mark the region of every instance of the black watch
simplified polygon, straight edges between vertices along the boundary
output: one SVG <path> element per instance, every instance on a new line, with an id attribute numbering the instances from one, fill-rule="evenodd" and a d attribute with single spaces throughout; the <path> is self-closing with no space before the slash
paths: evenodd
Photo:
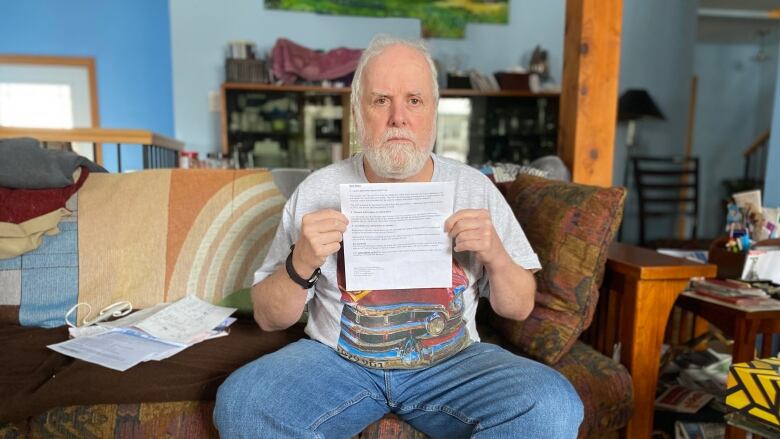
<path id="1" fill-rule="evenodd" d="M 318 267 L 307 280 L 298 275 L 293 266 L 292 260 L 293 252 L 295 245 L 293 244 L 290 248 L 290 252 L 286 260 L 285 267 L 286 265 L 286 270 L 289 276 L 294 282 L 300 286 L 305 289 L 309 289 L 315 284 L 321 273 L 321 269 Z"/>

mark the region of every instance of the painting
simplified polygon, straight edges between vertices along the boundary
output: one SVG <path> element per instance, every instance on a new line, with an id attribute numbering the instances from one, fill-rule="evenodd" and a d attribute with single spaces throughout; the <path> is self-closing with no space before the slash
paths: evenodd
<path id="1" fill-rule="evenodd" d="M 482 23 L 507 23 L 508 9 L 508 0 L 333 0 L 265 0 L 266 9 L 276 9 L 313 12 L 325 14 L 382 17 L 412 17 L 421 19 L 423 38 L 463 38 L 466 24 L 471 22 Z"/>

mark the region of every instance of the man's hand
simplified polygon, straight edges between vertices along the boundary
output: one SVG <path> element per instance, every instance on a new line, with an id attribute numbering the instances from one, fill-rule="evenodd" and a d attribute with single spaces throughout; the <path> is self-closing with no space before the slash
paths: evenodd
<path id="1" fill-rule="evenodd" d="M 445 223 L 445 230 L 455 241 L 454 251 L 458 252 L 465 251 L 473 251 L 478 259 L 484 266 L 491 266 L 506 260 L 508 256 L 493 226 L 488 210 L 482 209 L 463 209 L 450 216 Z"/>
<path id="2" fill-rule="evenodd" d="M 488 211 L 483 209 L 464 209 L 453 214 L 445 223 L 445 230 L 455 241 L 454 251 L 472 251 L 486 269 L 490 285 L 490 292 L 489 299 L 491 306 L 496 313 L 504 317 L 515 320 L 525 320 L 534 307 L 535 280 L 533 274 L 515 263 L 509 255 L 495 230 Z"/>
<path id="3" fill-rule="evenodd" d="M 306 278 L 310 275 L 325 262 L 326 258 L 340 249 L 343 235 L 349 220 L 340 212 L 330 209 L 324 209 L 304 215 L 302 220 L 300 237 L 295 245 L 292 261 L 296 272 L 302 277 Z"/>

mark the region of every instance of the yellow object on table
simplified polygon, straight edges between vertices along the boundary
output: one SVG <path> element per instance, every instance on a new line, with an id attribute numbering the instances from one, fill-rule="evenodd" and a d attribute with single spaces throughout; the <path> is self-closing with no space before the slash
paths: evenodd
<path id="1" fill-rule="evenodd" d="M 735 364 L 730 367 L 727 382 L 726 405 L 750 418 L 762 421 L 780 427 L 780 402 L 778 398 L 780 394 L 780 358 L 770 358 Z"/>

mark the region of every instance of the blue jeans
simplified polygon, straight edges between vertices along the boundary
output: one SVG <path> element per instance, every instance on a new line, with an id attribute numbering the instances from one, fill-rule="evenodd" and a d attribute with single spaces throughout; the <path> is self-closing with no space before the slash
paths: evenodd
<path id="1" fill-rule="evenodd" d="M 495 345 L 484 343 L 475 343 L 453 356 L 427 368 L 386 370 L 366 368 L 343 358 L 330 347 L 308 339 L 303 339 L 241 367 L 227 379 L 218 390 L 214 420 L 222 438 L 350 438 L 390 411 L 432 438 L 575 438 L 583 416 L 583 408 L 579 397 L 567 379 L 551 368 L 531 360 L 517 356 Z"/>

